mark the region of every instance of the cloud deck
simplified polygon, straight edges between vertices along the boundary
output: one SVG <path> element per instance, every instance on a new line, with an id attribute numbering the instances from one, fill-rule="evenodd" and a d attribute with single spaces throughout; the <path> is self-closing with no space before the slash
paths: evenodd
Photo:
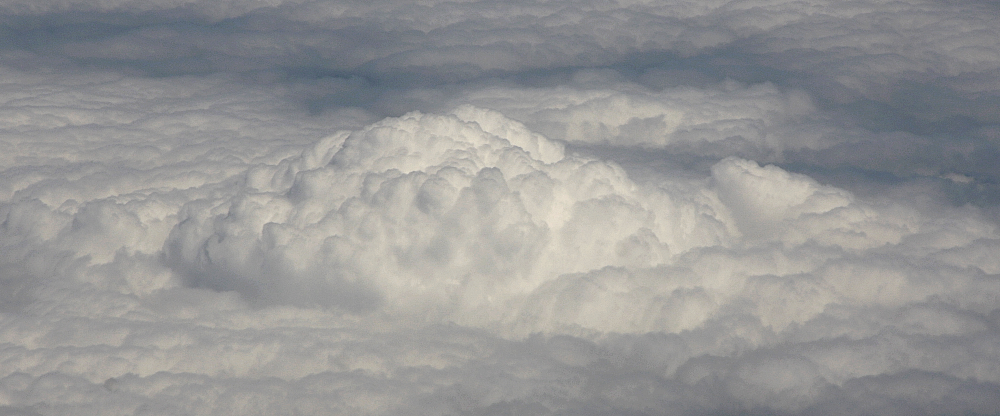
<path id="1" fill-rule="evenodd" d="M 984 3 L 701 2 L 697 3 L 589 2 L 274 2 L 122 2 L 7 2 L 0 25 L 9 41 L 0 50 L 0 266 L 0 413 L 24 415 L 248 414 L 993 414 L 1000 406 L 1000 230 L 997 103 L 1000 68 L 995 7 Z"/>

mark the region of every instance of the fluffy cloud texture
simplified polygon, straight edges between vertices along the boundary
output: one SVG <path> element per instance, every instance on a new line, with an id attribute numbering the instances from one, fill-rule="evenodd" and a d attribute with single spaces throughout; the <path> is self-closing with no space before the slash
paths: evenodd
<path id="1" fill-rule="evenodd" d="M 1000 404 L 1000 233 L 997 104 L 1000 78 L 994 5 L 970 2 L 347 2 L 11 1 L 0 4 L 5 42 L 0 48 L 0 339 L 0 413 L 13 415 L 538 414 L 995 414 Z"/>

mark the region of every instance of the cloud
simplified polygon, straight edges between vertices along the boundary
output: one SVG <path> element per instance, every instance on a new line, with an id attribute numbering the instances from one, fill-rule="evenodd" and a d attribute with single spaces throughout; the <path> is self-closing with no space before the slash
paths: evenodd
<path id="1" fill-rule="evenodd" d="M 1000 392 L 997 351 L 1000 289 L 996 105 L 997 65 L 993 5 L 977 2 L 511 2 L 23 2 L 0 4 L 0 143 L 0 389 L 0 414 L 806 414 L 992 414 Z"/>
<path id="2" fill-rule="evenodd" d="M 415 114 L 384 121 L 357 132 L 337 134 L 305 152 L 302 157 L 253 168 L 247 179 L 247 190 L 220 205 L 186 208 L 167 243 L 167 259 L 190 273 L 196 284 L 243 291 L 252 297 L 270 298 L 264 287 L 277 287 L 279 302 L 290 300 L 343 303 L 324 293 L 344 293 L 345 300 L 387 296 L 387 308 L 410 303 L 456 303 L 463 312 L 514 295 L 529 291 L 547 276 L 586 271 L 603 266 L 650 266 L 669 256 L 670 251 L 709 243 L 728 231 L 712 214 L 712 201 L 670 201 L 662 192 L 656 201 L 646 201 L 639 189 L 617 165 L 565 156 L 561 146 L 494 112 L 463 106 L 450 116 Z M 704 211 L 707 218 L 692 217 L 691 223 L 674 224 L 668 219 L 673 210 Z M 679 235 L 673 229 L 699 229 L 692 238 Z M 302 282 L 283 287 L 289 276 L 299 276 Z M 312 299 L 297 292 L 305 288 L 322 299 Z M 373 289 L 378 295 L 359 295 Z"/>
<path id="3" fill-rule="evenodd" d="M 387 412 L 404 409 L 577 411 L 596 400 L 606 412 L 669 404 L 690 411 L 735 411 L 760 407 L 787 412 L 814 412 L 857 381 L 905 370 L 942 381 L 973 379 L 968 389 L 994 391 L 1000 374 L 973 364 L 988 356 L 997 287 L 989 258 L 954 257 L 997 239 L 996 227 L 963 208 L 946 212 L 969 226 L 956 235 L 951 222 L 857 200 L 851 193 L 775 167 L 737 158 L 723 159 L 702 179 L 667 179 L 658 186 L 635 183 L 614 163 L 566 154 L 562 146 L 493 111 L 464 106 L 447 115 L 413 113 L 326 137 L 293 156 L 250 164 L 223 188 L 210 184 L 181 191 L 190 196 L 167 217 L 142 216 L 142 204 L 115 203 L 101 198 L 83 204 L 53 229 L 26 240 L 56 263 L 29 271 L 46 285 L 29 287 L 33 297 L 7 331 L 10 388 L 11 403 L 35 403 L 29 408 L 57 414 L 82 405 L 131 412 L 137 402 L 168 412 L 240 413 L 248 409 L 316 411 L 336 402 L 333 412 Z M 163 221 L 173 224 L 169 233 L 141 234 L 144 225 Z M 163 257 L 141 250 L 137 241 L 161 241 Z M 216 392 L 191 405 L 177 405 L 206 386 Z M 665 395 L 639 396 L 624 386 L 645 386 Z M 575 388 L 550 390 L 556 380 L 578 380 Z M 19 230 L 15 210 L 9 209 L 5 230 Z M 33 216 L 53 211 L 42 202 L 34 202 Z M 286 394 L 301 390 L 328 392 L 323 397 Z M 78 396 L 52 397 L 55 388 L 72 390 Z M 9 263 L 30 262 L 31 253 Z"/>
<path id="4" fill-rule="evenodd" d="M 779 157 L 785 148 L 828 148 L 837 138 L 823 137 L 822 131 L 805 131 L 800 125 L 830 129 L 814 119 L 817 113 L 810 97 L 802 91 L 783 91 L 770 84 L 746 86 L 732 81 L 724 82 L 709 88 L 678 87 L 655 91 L 615 79 L 613 74 L 586 71 L 574 75 L 574 87 L 538 88 L 523 88 L 495 87 L 471 91 L 453 100 L 495 109 L 523 120 L 553 138 L 576 142 L 599 143 L 621 146 L 696 148 L 699 153 L 723 152 L 741 148 L 758 153 L 763 156 Z"/>

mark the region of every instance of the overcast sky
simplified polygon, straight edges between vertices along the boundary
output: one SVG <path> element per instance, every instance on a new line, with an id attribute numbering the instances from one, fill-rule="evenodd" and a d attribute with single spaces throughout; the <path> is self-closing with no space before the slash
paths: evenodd
<path id="1" fill-rule="evenodd" d="M 1 0 L 0 19 L 0 413 L 7 415 L 844 415 L 996 414 L 1000 399 L 1000 8 L 990 1 L 755 1 L 517 0 L 511 1 Z"/>

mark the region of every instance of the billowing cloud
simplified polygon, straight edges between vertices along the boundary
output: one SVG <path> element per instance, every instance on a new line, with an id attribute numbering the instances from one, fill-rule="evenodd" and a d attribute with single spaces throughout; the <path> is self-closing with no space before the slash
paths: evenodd
<path id="1" fill-rule="evenodd" d="M 771 414 L 993 414 L 1000 405 L 1000 236 L 996 113 L 998 56 L 994 5 L 972 2 L 477 2 L 11 1 L 0 4 L 0 143 L 0 399 L 0 413 L 17 415 L 106 414 Z"/>

